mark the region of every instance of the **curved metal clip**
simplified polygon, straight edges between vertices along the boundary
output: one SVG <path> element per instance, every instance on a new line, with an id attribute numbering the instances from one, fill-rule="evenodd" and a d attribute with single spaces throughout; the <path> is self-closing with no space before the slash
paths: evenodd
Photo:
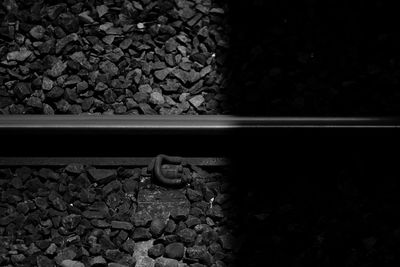
<path id="1" fill-rule="evenodd" d="M 183 165 L 185 164 L 183 158 L 179 157 L 170 156 L 159 154 L 152 163 L 152 173 L 155 180 L 164 185 L 173 186 L 179 186 L 184 184 L 188 182 L 188 178 L 183 175 Z M 170 163 L 164 165 L 162 163 Z M 168 165 L 173 164 L 175 165 Z"/>

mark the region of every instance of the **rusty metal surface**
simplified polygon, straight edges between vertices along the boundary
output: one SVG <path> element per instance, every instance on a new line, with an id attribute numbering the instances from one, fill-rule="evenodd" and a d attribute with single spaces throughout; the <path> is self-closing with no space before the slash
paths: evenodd
<path id="1" fill-rule="evenodd" d="M 100 166 L 146 166 L 155 158 L 149 157 L 80 157 L 11 157 L 0 157 L 0 166 L 63 166 L 72 163 L 80 163 L 85 165 Z M 190 157 L 184 159 L 190 164 L 201 166 L 225 166 L 229 164 L 229 160 L 226 158 L 218 158 L 196 157 Z"/>

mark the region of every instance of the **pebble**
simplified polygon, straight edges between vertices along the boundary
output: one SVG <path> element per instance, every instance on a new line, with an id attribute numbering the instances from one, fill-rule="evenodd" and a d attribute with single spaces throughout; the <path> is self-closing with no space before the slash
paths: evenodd
<path id="1" fill-rule="evenodd" d="M 196 231 L 192 229 L 186 228 L 181 230 L 177 233 L 177 234 L 182 242 L 187 245 L 193 244 L 195 240 L 197 235 Z"/>
<path id="2" fill-rule="evenodd" d="M 43 38 L 46 31 L 46 30 L 43 26 L 39 25 L 35 26 L 29 31 L 29 32 L 32 37 L 38 40 L 42 39 Z"/>
<path id="3" fill-rule="evenodd" d="M 166 225 L 165 221 L 160 218 L 157 218 L 153 219 L 150 225 L 150 230 L 151 234 L 155 237 L 157 237 L 161 235 L 166 226 Z"/>
<path id="4" fill-rule="evenodd" d="M 165 251 L 164 245 L 162 244 L 157 244 L 153 246 L 148 250 L 148 256 L 152 258 L 157 258 L 163 255 Z"/>
<path id="5" fill-rule="evenodd" d="M 184 252 L 184 245 L 181 243 L 175 243 L 177 242 L 169 244 L 165 248 L 165 256 L 169 258 L 180 260 L 183 258 Z"/>

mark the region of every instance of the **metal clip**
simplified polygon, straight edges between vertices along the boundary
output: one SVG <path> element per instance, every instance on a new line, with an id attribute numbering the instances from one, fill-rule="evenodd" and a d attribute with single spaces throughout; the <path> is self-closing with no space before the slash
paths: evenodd
<path id="1" fill-rule="evenodd" d="M 183 175 L 183 166 L 185 163 L 183 159 L 184 158 L 169 156 L 161 154 L 156 157 L 152 162 L 149 168 L 152 172 L 153 178 L 158 182 L 164 185 L 173 186 L 179 186 L 184 184 L 188 182 L 189 178 Z M 162 164 L 165 162 L 170 164 Z"/>

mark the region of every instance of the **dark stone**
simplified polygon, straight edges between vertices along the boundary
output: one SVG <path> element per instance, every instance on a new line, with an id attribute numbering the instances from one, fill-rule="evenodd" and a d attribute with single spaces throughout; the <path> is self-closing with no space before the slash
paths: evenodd
<path id="1" fill-rule="evenodd" d="M 133 229 L 133 225 L 131 223 L 122 221 L 112 221 L 111 223 L 111 227 L 115 229 L 121 229 L 129 231 Z"/>
<path id="2" fill-rule="evenodd" d="M 153 246 L 148 250 L 148 253 L 149 257 L 154 258 L 160 257 L 161 256 L 165 253 L 165 249 L 163 244 L 157 244 Z"/>
<path id="3" fill-rule="evenodd" d="M 223 210 L 222 210 L 221 206 L 217 205 L 214 205 L 208 209 L 206 213 L 206 215 L 212 218 L 213 219 L 220 219 L 224 218 Z"/>
<path id="4" fill-rule="evenodd" d="M 134 240 L 130 238 L 129 238 L 123 243 L 122 248 L 125 252 L 126 252 L 130 254 L 133 254 L 134 250 L 135 244 Z"/>
<path id="5" fill-rule="evenodd" d="M 62 13 L 66 11 L 67 7 L 66 3 L 61 3 L 63 4 L 59 4 L 52 6 L 48 7 L 47 9 L 47 13 L 48 17 L 52 20 L 54 20 Z"/>
<path id="6" fill-rule="evenodd" d="M 97 169 L 93 168 L 88 170 L 88 173 L 92 179 L 96 182 L 101 183 L 105 183 L 112 179 L 116 177 L 117 174 L 115 170 L 103 169 Z"/>
<path id="7" fill-rule="evenodd" d="M 166 221 L 159 218 L 156 218 L 152 220 L 150 227 L 150 231 L 153 236 L 153 237 L 157 237 L 161 235 L 166 225 L 165 222 Z"/>
<path id="8" fill-rule="evenodd" d="M 169 219 L 164 230 L 166 233 L 170 233 L 170 234 L 174 232 L 176 228 L 176 224 L 173 220 Z"/>
<path id="9" fill-rule="evenodd" d="M 195 246 L 187 248 L 186 252 L 186 256 L 191 259 L 200 260 L 201 263 L 209 263 L 211 259 L 210 260 L 211 255 L 207 252 L 207 250 L 206 246 Z"/>
<path id="10" fill-rule="evenodd" d="M 29 97 L 26 103 L 29 106 L 33 108 L 40 109 L 43 107 L 43 104 L 40 98 L 32 96 L 30 97 Z"/>
<path id="11" fill-rule="evenodd" d="M 177 234 L 182 242 L 187 245 L 189 245 L 193 244 L 195 240 L 197 235 L 196 231 L 192 229 L 186 228 L 187 229 L 183 229 L 178 232 L 177 233 Z"/>
<path id="12" fill-rule="evenodd" d="M 55 47 L 56 51 L 55 51 L 57 54 L 61 52 L 64 48 L 66 46 L 70 43 L 78 40 L 79 38 L 77 34 L 76 33 L 72 33 L 58 40 Z"/>
<path id="13" fill-rule="evenodd" d="M 4 108 L 12 104 L 13 104 L 14 101 L 13 100 L 11 97 L 6 97 L 0 96 L 0 108 Z"/>
<path id="14" fill-rule="evenodd" d="M 117 180 L 113 180 L 115 181 L 112 181 L 103 187 L 103 194 L 106 195 L 107 195 L 114 191 L 118 191 L 121 187 L 121 183 Z"/>
<path id="15" fill-rule="evenodd" d="M 42 255 L 38 255 L 36 259 L 37 266 L 40 267 L 52 267 L 54 266 L 54 262 L 50 259 L 47 257 Z"/>
<path id="16" fill-rule="evenodd" d="M 103 212 L 99 211 L 89 210 L 85 210 L 82 214 L 85 218 L 90 219 L 101 219 L 105 218 L 105 214 Z"/>
<path id="17" fill-rule="evenodd" d="M 185 223 L 188 228 L 191 228 L 199 224 L 201 224 L 201 220 L 198 218 L 192 215 L 189 215 L 187 221 L 186 219 Z"/>
<path id="18" fill-rule="evenodd" d="M 78 32 L 79 28 L 79 20 L 74 14 L 70 13 L 63 13 L 59 15 L 57 19 L 58 20 L 58 24 L 69 33 L 73 33 Z"/>
<path id="19" fill-rule="evenodd" d="M 57 99 L 61 97 L 64 93 L 64 89 L 58 86 L 54 86 L 50 91 L 46 93 L 46 96 L 49 98 L 53 99 Z"/>
<path id="20" fill-rule="evenodd" d="M 188 199 L 192 202 L 194 202 L 201 201 L 203 198 L 203 194 L 200 192 L 199 191 L 188 188 L 186 192 L 186 195 Z"/>
<path id="21" fill-rule="evenodd" d="M 134 178 L 131 178 L 124 180 L 123 187 L 124 191 L 129 194 L 133 194 L 137 192 L 138 188 L 138 183 Z"/>
<path id="22" fill-rule="evenodd" d="M 32 93 L 30 84 L 28 83 L 19 82 L 14 86 L 13 90 L 15 95 L 20 99 L 24 99 L 24 98 Z"/>
<path id="23" fill-rule="evenodd" d="M 218 241 L 219 237 L 217 233 L 213 230 L 208 230 L 210 231 L 205 231 L 201 234 L 203 242 L 207 245 L 211 245 L 210 244 Z"/>
<path id="24" fill-rule="evenodd" d="M 115 262 L 119 262 L 123 256 L 123 253 L 118 250 L 120 249 L 107 249 L 105 252 L 105 257 L 107 260 Z"/>
<path id="25" fill-rule="evenodd" d="M 29 32 L 32 37 L 38 40 L 39 40 L 43 38 L 46 31 L 46 29 L 42 26 L 41 25 L 37 25 L 33 27 Z"/>
<path id="26" fill-rule="evenodd" d="M 59 265 L 61 265 L 61 261 L 62 262 L 65 260 L 74 260 L 77 255 L 75 251 L 73 249 L 69 248 L 64 248 L 58 252 L 56 257 L 54 258 L 56 263 Z"/>
<path id="27" fill-rule="evenodd" d="M 133 233 L 132 238 L 135 241 L 141 241 L 148 240 L 152 237 L 149 231 L 149 229 L 141 227 L 139 227 L 135 229 Z"/>
<path id="28" fill-rule="evenodd" d="M 116 100 L 117 96 L 114 91 L 115 90 L 110 89 L 106 89 L 108 90 L 105 90 L 104 95 L 105 102 L 109 104 L 114 103 Z"/>
<path id="29" fill-rule="evenodd" d="M 106 60 L 108 61 L 105 61 L 101 62 L 99 66 L 100 68 L 105 74 L 110 74 L 108 75 L 114 76 L 118 74 L 118 68 L 115 64 L 110 61 Z"/>
<path id="30" fill-rule="evenodd" d="M 132 223 L 133 222 L 136 227 L 144 226 L 148 226 L 151 222 L 152 221 L 152 217 L 150 213 L 147 210 L 143 209 L 143 210 L 135 212 L 131 218 Z"/>
<path id="31" fill-rule="evenodd" d="M 81 216 L 79 215 L 74 214 L 70 214 L 70 215 L 63 217 L 61 222 L 64 228 L 70 231 L 76 228 L 80 222 L 81 220 Z"/>
<path id="32" fill-rule="evenodd" d="M 177 242 L 169 244 L 165 247 L 165 256 L 169 258 L 180 260 L 183 258 L 184 254 L 184 245 L 181 243 L 175 243 Z"/>

